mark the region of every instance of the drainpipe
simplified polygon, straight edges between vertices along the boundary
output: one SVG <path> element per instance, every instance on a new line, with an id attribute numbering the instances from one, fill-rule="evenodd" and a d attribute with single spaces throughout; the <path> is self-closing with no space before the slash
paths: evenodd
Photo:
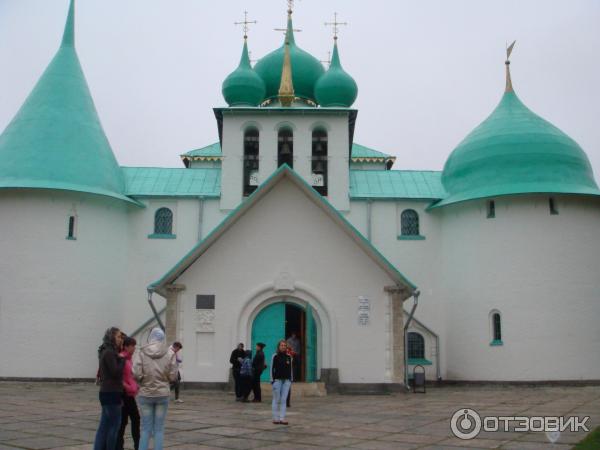
<path id="1" fill-rule="evenodd" d="M 198 197 L 199 203 L 198 226 L 198 236 L 197 240 L 200 241 L 202 240 L 202 230 L 204 210 L 204 201 L 205 203 L 204 197 L 200 196 Z"/>
<path id="2" fill-rule="evenodd" d="M 418 299 L 421 292 L 417 290 L 413 292 L 414 303 L 404 327 L 404 383 L 407 390 L 409 390 L 408 379 L 408 365 L 407 342 L 407 331 L 410 324 L 414 316 L 414 314 L 418 304 Z"/>
<path id="3" fill-rule="evenodd" d="M 366 211 L 367 217 L 367 237 L 368 241 L 372 241 L 372 200 L 368 199 L 366 204 L 367 212 Z"/>
<path id="4" fill-rule="evenodd" d="M 164 331 L 165 331 L 165 327 L 160 318 L 152 299 L 153 291 L 154 290 L 148 289 L 148 302 L 155 318 L 158 323 L 159 327 Z"/>

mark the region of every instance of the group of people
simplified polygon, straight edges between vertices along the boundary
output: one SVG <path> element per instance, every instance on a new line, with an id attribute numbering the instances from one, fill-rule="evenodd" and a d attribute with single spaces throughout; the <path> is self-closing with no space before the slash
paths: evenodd
<path id="1" fill-rule="evenodd" d="M 179 353 L 183 347 L 180 342 L 175 342 L 168 348 L 164 331 L 159 328 L 154 328 L 149 335 L 148 343 L 135 353 L 137 343 L 135 339 L 127 336 L 115 327 L 107 330 L 98 351 L 99 365 L 97 376 L 97 381 L 100 386 L 99 397 L 102 413 L 94 444 L 94 450 L 123 450 L 125 430 L 130 419 L 131 431 L 135 450 L 147 450 L 152 436 L 155 450 L 163 450 L 164 425 L 169 401 L 171 387 L 175 389 L 175 401 L 180 402 L 179 393 L 181 378 L 179 367 L 182 361 Z M 141 413 L 141 431 L 140 428 L 140 411 Z"/>
<path id="2" fill-rule="evenodd" d="M 259 341 L 256 345 L 254 357 L 250 350 L 244 350 L 244 344 L 240 343 L 231 353 L 230 360 L 235 387 L 236 401 L 249 402 L 249 394 L 253 393 L 253 402 L 262 402 L 261 383 L 261 377 L 267 366 L 264 352 L 265 344 Z M 270 379 L 273 394 L 272 405 L 273 424 L 289 425 L 286 419 L 286 408 L 290 406 L 291 390 L 291 385 L 294 379 L 294 358 L 295 352 L 286 340 L 282 339 L 278 343 L 276 350 L 271 359 L 270 370 Z"/>

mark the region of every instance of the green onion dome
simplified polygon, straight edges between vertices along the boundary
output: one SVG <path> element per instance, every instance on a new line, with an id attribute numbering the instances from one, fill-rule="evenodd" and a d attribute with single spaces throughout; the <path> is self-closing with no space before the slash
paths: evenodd
<path id="1" fill-rule="evenodd" d="M 318 81 L 315 87 L 315 96 L 320 106 L 325 107 L 351 107 L 356 99 L 358 92 L 358 88 L 355 81 L 341 66 L 336 38 L 334 45 L 333 53 L 331 63 L 328 70 Z"/>
<path id="2" fill-rule="evenodd" d="M 297 46 L 294 38 L 291 14 L 288 14 L 288 22 L 286 35 L 289 42 L 289 47 L 292 70 L 292 78 L 295 96 L 304 100 L 315 101 L 314 88 L 316 83 L 325 71 L 319 60 Z M 255 66 L 255 71 L 264 81 L 266 88 L 266 94 L 265 99 L 277 99 L 281 80 L 285 49 L 285 42 L 281 47 L 265 56 L 258 61 Z"/>
<path id="3" fill-rule="evenodd" d="M 513 91 L 507 65 L 507 88 L 500 102 L 491 115 L 468 135 L 454 150 L 446 162 L 442 176 L 442 183 L 449 196 L 435 206 L 473 199 L 504 195 L 536 193 L 554 193 L 600 195 L 589 160 L 580 146 L 562 131 L 527 108 Z"/>
<path id="4" fill-rule="evenodd" d="M 222 94 L 229 106 L 257 106 L 265 99 L 265 84 L 259 75 L 255 72 L 251 66 L 246 39 L 245 38 L 241 59 L 238 68 L 229 75 L 224 81 L 222 85 Z"/>

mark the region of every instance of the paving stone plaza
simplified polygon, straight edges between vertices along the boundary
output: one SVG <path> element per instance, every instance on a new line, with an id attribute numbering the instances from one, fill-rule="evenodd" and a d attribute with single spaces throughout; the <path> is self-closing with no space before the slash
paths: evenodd
<path id="1" fill-rule="evenodd" d="M 270 402 L 237 404 L 231 395 L 223 392 L 185 389 L 182 393 L 183 404 L 171 403 L 166 427 L 165 445 L 173 450 L 270 448 L 275 449 L 402 449 L 453 450 L 460 449 L 567 450 L 584 437 L 585 433 L 563 433 L 553 445 L 543 433 L 502 432 L 492 433 L 481 432 L 476 439 L 464 441 L 452 436 L 449 419 L 458 408 L 472 408 L 483 416 L 590 416 L 589 429 L 600 425 L 600 387 L 460 387 L 430 388 L 426 394 L 399 394 L 375 396 L 330 395 L 326 397 L 308 397 L 294 400 L 288 415 L 290 426 L 272 425 L 270 418 Z M 21 449 L 91 449 L 99 414 L 97 387 L 91 384 L 32 383 L 1 382 L 0 387 L 0 450 Z M 132 448 L 129 437 L 125 448 Z"/>

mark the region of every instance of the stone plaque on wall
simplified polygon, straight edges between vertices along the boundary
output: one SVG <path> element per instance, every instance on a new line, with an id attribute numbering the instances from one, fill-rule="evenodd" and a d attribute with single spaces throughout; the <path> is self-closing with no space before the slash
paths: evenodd
<path id="1" fill-rule="evenodd" d="M 358 325 L 365 326 L 369 324 L 370 316 L 370 300 L 364 296 L 360 296 L 358 304 Z"/>
<path id="2" fill-rule="evenodd" d="M 195 323 L 197 332 L 214 332 L 215 308 L 215 295 L 197 295 L 196 300 Z"/>

